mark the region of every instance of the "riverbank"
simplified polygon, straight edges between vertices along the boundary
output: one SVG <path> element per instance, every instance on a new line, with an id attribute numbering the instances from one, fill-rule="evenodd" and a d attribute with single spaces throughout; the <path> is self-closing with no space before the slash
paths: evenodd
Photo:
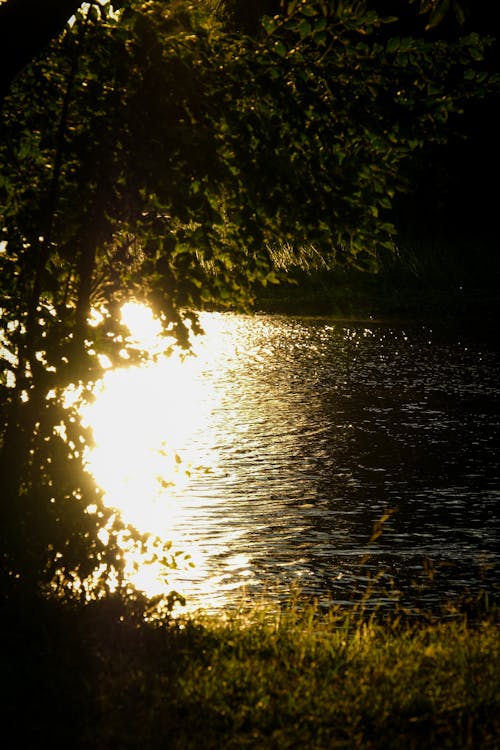
<path id="1" fill-rule="evenodd" d="M 127 748 L 183 750 L 256 749 L 263 750 L 299 748 L 306 750 L 442 748 L 500 748 L 500 620 L 494 612 L 459 613 L 434 620 L 401 618 L 395 615 L 382 621 L 336 610 L 321 614 L 314 606 L 284 608 L 278 613 L 260 608 L 216 618 L 199 615 L 164 625 L 147 624 L 132 610 L 111 599 L 82 609 L 38 602 L 30 617 L 19 621 L 14 611 L 3 617 L 4 679 L 4 732 L 14 729 L 18 746 L 89 748 Z"/>
<path id="2" fill-rule="evenodd" d="M 424 267 L 413 270 L 411 262 L 397 259 L 381 268 L 379 273 L 368 273 L 353 269 L 342 269 L 334 271 L 291 271 L 281 284 L 268 286 L 256 292 L 254 310 L 268 313 L 311 315 L 322 315 L 344 319 L 369 320 L 384 320 L 399 319 L 416 321 L 430 319 L 448 321 L 473 318 L 496 324 L 500 310 L 500 295 L 499 290 L 500 270 L 497 262 L 490 261 L 489 265 L 483 260 L 479 272 L 442 258 L 434 263 L 429 262 Z"/>
<path id="3" fill-rule="evenodd" d="M 254 306 L 255 312 L 307 315 L 322 315 L 346 320 L 391 320 L 395 319 L 419 321 L 440 319 L 444 322 L 460 319 L 481 318 L 487 323 L 497 321 L 500 308 L 500 298 L 497 291 L 486 288 L 457 289 L 429 288 L 417 282 L 404 284 L 391 284 L 388 277 L 350 276 L 346 273 L 345 284 L 339 271 L 327 284 L 324 278 L 313 276 L 295 285 L 286 283 L 275 287 L 268 287 L 257 294 Z"/>

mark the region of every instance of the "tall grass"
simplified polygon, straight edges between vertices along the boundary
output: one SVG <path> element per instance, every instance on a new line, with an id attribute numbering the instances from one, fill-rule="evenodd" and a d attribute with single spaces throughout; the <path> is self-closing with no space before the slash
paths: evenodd
<path id="1" fill-rule="evenodd" d="M 464 616 L 434 621 L 352 616 L 338 610 L 322 613 L 314 605 L 292 606 L 278 613 L 259 607 L 222 617 L 197 615 L 165 631 L 152 629 L 156 638 L 139 657 L 112 650 L 103 654 L 102 668 L 108 679 L 99 684 L 100 698 L 105 717 L 91 744 L 97 747 L 127 747 L 183 749 L 271 749 L 418 748 L 466 748 L 483 749 L 500 747 L 500 630 L 498 618 L 489 614 L 472 623 Z"/>
<path id="2" fill-rule="evenodd" d="M 145 622 L 140 605 L 112 598 L 81 607 L 43 600 L 12 602 L 1 610 L 2 728 L 6 737 L 15 734 L 15 747 L 166 750 L 346 750 L 351 748 L 418 750 L 495 750 L 500 747 L 500 620 L 497 609 L 486 605 L 457 607 L 440 616 L 401 610 L 372 612 L 361 607 L 322 609 L 296 598 L 278 609 L 259 604 L 215 616 L 199 613 L 169 621 Z"/>

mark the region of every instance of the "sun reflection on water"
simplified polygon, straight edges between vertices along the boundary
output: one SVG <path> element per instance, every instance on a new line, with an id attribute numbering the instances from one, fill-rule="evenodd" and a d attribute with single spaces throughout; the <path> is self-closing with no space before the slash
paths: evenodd
<path id="1" fill-rule="evenodd" d="M 221 397 L 221 391 L 211 387 L 204 375 L 204 371 L 216 372 L 224 347 L 231 345 L 223 334 L 217 316 L 205 316 L 202 323 L 207 334 L 194 342 L 194 356 L 161 356 L 157 361 L 137 367 L 108 371 L 94 390 L 95 400 L 81 409 L 82 419 L 93 431 L 95 446 L 88 454 L 88 468 L 104 491 L 106 504 L 120 511 L 125 521 L 144 533 L 150 533 L 172 542 L 172 552 L 179 551 L 190 554 L 190 564 L 185 564 L 179 555 L 179 570 L 167 570 L 159 564 L 142 565 L 132 573 L 134 559 L 130 561 L 130 577 L 135 585 L 150 595 L 176 590 L 189 599 L 192 593 L 198 606 L 213 607 L 213 596 L 220 598 L 222 582 L 209 574 L 209 555 L 226 553 L 225 546 L 232 534 L 222 534 L 218 546 L 211 545 L 208 553 L 192 529 L 194 518 L 198 527 L 209 503 L 218 504 L 218 499 L 204 497 L 201 506 L 191 486 L 201 474 L 205 476 L 217 470 L 217 448 L 206 439 L 210 428 L 210 417 Z M 134 303 L 123 308 L 123 319 L 135 340 L 151 350 L 158 348 L 160 326 L 148 308 Z M 227 561 L 241 570 L 248 567 L 248 560 L 240 555 L 237 560 Z M 204 445 L 210 445 L 210 449 L 199 454 L 200 441 L 193 436 L 205 433 Z"/>
<path id="2" fill-rule="evenodd" d="M 418 579 L 422 558 L 437 558 L 454 566 L 439 590 L 448 594 L 471 580 L 483 585 L 474 571 L 478 554 L 495 554 L 495 507 L 498 466 L 495 450 L 498 425 L 488 408 L 498 396 L 497 349 L 468 352 L 446 338 L 443 344 L 427 345 L 427 331 L 336 323 L 319 319 L 209 314 L 201 316 L 206 336 L 195 339 L 195 357 L 158 356 L 154 364 L 108 372 L 96 389 L 96 402 L 84 409 L 85 422 L 93 427 L 97 446 L 88 458 L 90 468 L 105 492 L 106 502 L 122 511 L 125 521 L 172 543 L 171 551 L 190 552 L 195 566 L 190 569 L 179 555 L 179 571 L 139 564 L 138 557 L 126 551 L 134 583 L 151 595 L 174 590 L 187 597 L 189 609 L 233 608 L 261 596 L 274 602 L 287 600 L 291 586 L 299 584 L 305 595 L 345 602 L 367 584 L 367 569 L 375 574 L 386 564 L 398 587 Z M 124 312 L 131 334 L 159 353 L 158 329 L 147 309 L 128 305 Z M 399 507 L 398 518 L 375 546 L 368 543 L 373 525 L 390 507 Z M 359 564 L 367 555 L 368 544 L 372 562 Z"/>

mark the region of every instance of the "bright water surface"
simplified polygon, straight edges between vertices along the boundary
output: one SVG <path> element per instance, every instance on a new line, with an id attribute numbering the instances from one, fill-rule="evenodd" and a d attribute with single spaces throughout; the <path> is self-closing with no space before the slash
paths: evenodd
<path id="1" fill-rule="evenodd" d="M 244 586 L 248 596 L 286 597 L 295 583 L 325 604 L 348 599 L 354 590 L 366 588 L 368 577 L 384 571 L 379 585 L 394 584 L 404 599 L 426 604 L 494 583 L 494 567 L 499 557 L 500 459 L 497 446 L 500 435 L 499 353 L 491 338 L 419 325 L 337 323 L 320 319 L 205 314 L 206 333 L 195 362 L 171 375 L 167 366 L 144 372 L 128 385 L 120 402 L 117 388 L 107 387 L 119 400 L 114 412 L 136 410 L 154 425 L 154 450 L 177 451 L 182 460 L 178 468 L 190 467 L 189 475 L 164 475 L 154 466 L 147 469 L 154 484 L 133 485 L 128 510 L 146 514 L 143 526 L 174 541 L 174 546 L 193 553 L 195 567 L 172 574 L 170 586 L 188 595 L 191 606 L 210 608 L 235 604 Z M 109 475 L 96 473 L 114 503 L 126 484 L 112 490 L 111 475 L 133 473 L 133 458 L 146 442 L 144 423 L 125 420 L 118 428 L 130 445 L 129 457 L 109 470 L 110 454 L 102 453 Z M 423 560 L 432 560 L 436 573 L 432 590 L 420 593 L 413 582 L 423 582 Z M 390 509 L 395 509 L 377 540 L 370 541 L 374 525 Z"/>

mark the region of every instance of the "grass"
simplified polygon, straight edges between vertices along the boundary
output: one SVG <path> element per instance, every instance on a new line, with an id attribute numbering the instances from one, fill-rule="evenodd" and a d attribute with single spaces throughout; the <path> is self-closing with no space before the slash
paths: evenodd
<path id="1" fill-rule="evenodd" d="M 313 607 L 302 611 L 291 611 L 273 621 L 256 612 L 221 623 L 210 619 L 198 624 L 200 645 L 178 682 L 175 702 L 185 720 L 181 723 L 167 722 L 179 748 L 347 748 L 494 747 L 498 734 L 498 675 L 500 666 L 498 628 L 483 623 L 472 629 L 459 622 L 395 627 L 370 620 L 352 623 L 347 616 L 319 616 Z"/>
<path id="2" fill-rule="evenodd" d="M 491 250 L 494 245 L 493 237 L 472 242 L 466 239 L 445 240 L 428 237 L 424 240 L 412 238 L 399 256 L 386 258 L 378 273 L 367 273 L 355 269 L 307 270 L 290 267 L 287 275 L 292 284 L 271 285 L 256 291 L 255 310 L 272 313 L 317 314 L 349 319 L 388 319 L 401 318 L 415 320 L 431 318 L 452 321 L 457 317 L 467 319 L 471 316 L 497 320 L 500 303 L 498 288 L 500 269 L 498 258 Z"/>
<path id="3" fill-rule="evenodd" d="M 16 725 L 19 746 L 90 748 L 164 748 L 168 750 L 249 748 L 253 750 L 379 748 L 425 749 L 470 748 L 485 750 L 500 747 L 500 620 L 495 612 L 483 612 L 472 620 L 464 613 L 440 619 L 363 616 L 337 610 L 321 613 L 315 605 L 290 606 L 279 612 L 260 607 L 216 617 L 199 614 L 164 625 L 148 624 L 113 600 L 82 609 L 39 604 L 39 610 L 11 631 L 10 642 L 3 682 L 10 687 L 6 717 Z"/>

